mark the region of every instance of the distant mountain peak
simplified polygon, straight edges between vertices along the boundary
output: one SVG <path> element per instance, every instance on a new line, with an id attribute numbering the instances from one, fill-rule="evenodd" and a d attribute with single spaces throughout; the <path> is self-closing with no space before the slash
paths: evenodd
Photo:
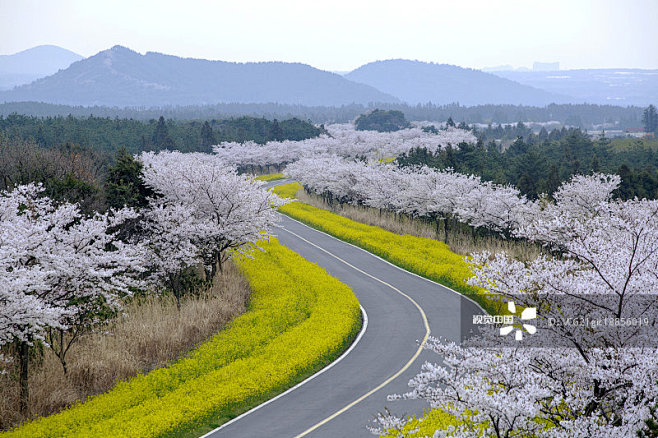
<path id="1" fill-rule="evenodd" d="M 393 59 L 371 62 L 345 75 L 348 79 L 365 84 L 397 97 L 410 104 L 428 103 L 441 104 L 459 103 L 463 105 L 492 104 L 510 104 L 543 105 L 568 101 L 568 97 L 554 94 L 509 80 L 505 80 L 495 75 L 477 70 L 446 64 L 400 59 Z"/>
<path id="2" fill-rule="evenodd" d="M 29 83 L 39 78 L 50 75 L 61 69 L 65 69 L 73 63 L 84 58 L 82 56 L 71 51 L 54 45 L 41 45 L 10 55 L 0 55 L 0 90 L 7 89 L 20 85 Z"/>
<path id="3" fill-rule="evenodd" d="M 0 102 L 31 101 L 74 105 L 143 106 L 188 105 L 227 103 L 268 103 L 297 104 L 311 106 L 337 106 L 355 103 L 393 103 L 399 100 L 370 86 L 353 82 L 335 74 L 314 68 L 306 64 L 281 62 L 241 63 L 185 58 L 153 52 L 148 52 L 144 55 L 122 46 L 116 45 L 82 61 L 77 62 L 67 69 L 28 85 L 0 93 Z"/>

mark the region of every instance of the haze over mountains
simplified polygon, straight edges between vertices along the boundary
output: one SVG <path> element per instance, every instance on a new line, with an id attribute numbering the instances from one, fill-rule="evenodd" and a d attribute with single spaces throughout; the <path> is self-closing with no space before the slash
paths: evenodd
<path id="1" fill-rule="evenodd" d="M 655 104 L 658 100 L 658 70 L 620 69 L 592 69 L 545 71 L 495 71 L 495 75 L 523 84 L 559 94 L 571 96 L 572 100 L 591 103 L 617 105 L 633 105 L 646 106 L 650 104 Z"/>
<path id="2" fill-rule="evenodd" d="M 397 59 L 369 63 L 345 75 L 348 79 L 370 85 L 380 90 L 393 95 L 411 104 L 426 103 L 444 104 L 458 102 L 463 105 L 492 104 L 520 104 L 541 106 L 553 103 L 562 103 L 570 101 L 568 97 L 551 93 L 480 71 L 451 65 Z"/>
<path id="3" fill-rule="evenodd" d="M 280 62 L 239 63 L 186 58 L 150 52 L 143 55 L 122 46 L 116 46 L 85 59 L 70 51 L 53 46 L 41 46 L 13 55 L 0 56 L 0 91 L 7 73 L 21 77 L 23 82 L 37 78 L 34 82 L 0 92 L 0 102 L 32 101 L 67 105 L 133 107 L 152 107 L 230 103 L 273 103 L 312 106 L 339 106 L 352 104 L 421 103 L 448 104 L 457 102 L 462 105 L 501 104 L 544 106 L 551 103 L 588 103 L 644 106 L 658 100 L 658 70 L 566 70 L 555 72 L 496 71 L 491 73 L 456 66 L 398 59 L 369 63 L 343 75 L 324 71 L 305 64 Z"/>
<path id="4" fill-rule="evenodd" d="M 10 55 L 0 55 L 0 90 L 9 89 L 15 86 L 29 83 L 39 78 L 56 73 L 58 70 L 66 68 L 76 61 L 84 58 L 82 56 L 61 47 L 50 45 L 41 45 Z"/>

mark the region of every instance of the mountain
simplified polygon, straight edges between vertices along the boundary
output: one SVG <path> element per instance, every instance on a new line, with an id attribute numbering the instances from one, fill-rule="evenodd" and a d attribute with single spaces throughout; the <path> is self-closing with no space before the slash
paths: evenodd
<path id="1" fill-rule="evenodd" d="M 579 102 L 584 102 L 598 104 L 647 106 L 658 102 L 658 70 L 624 69 L 582 69 L 580 70 L 562 70 L 549 72 L 537 71 L 522 72 L 518 71 L 495 71 L 495 75 L 527 85 L 539 88 L 556 93 L 570 95 Z"/>
<path id="2" fill-rule="evenodd" d="M 39 78 L 54 74 L 61 69 L 65 69 L 74 62 L 84 58 L 82 56 L 61 47 L 50 45 L 43 45 L 10 55 L 0 55 L 0 89 L 9 89 L 15 86 L 29 83 Z"/>
<path id="3" fill-rule="evenodd" d="M 70 67 L 55 74 L 9 91 L 0 92 L 0 102 L 31 101 L 73 105 L 150 106 L 213 104 L 222 102 L 251 103 L 275 102 L 285 104 L 338 106 L 352 103 L 387 102 L 391 103 L 399 100 L 369 86 L 352 82 L 336 74 L 320 70 L 304 64 L 277 62 L 241 63 L 185 58 L 150 52 L 143 55 L 121 46 L 116 46 L 83 60 L 73 63 Z"/>
<path id="4" fill-rule="evenodd" d="M 457 102 L 463 105 L 494 104 L 506 104 L 543 105 L 570 101 L 568 97 L 551 93 L 477 70 L 463 68 L 452 65 L 397 59 L 369 63 L 345 75 L 347 79 L 366 84 L 397 97 L 410 104 L 426 103 L 430 101 L 435 104 L 447 104 Z"/>

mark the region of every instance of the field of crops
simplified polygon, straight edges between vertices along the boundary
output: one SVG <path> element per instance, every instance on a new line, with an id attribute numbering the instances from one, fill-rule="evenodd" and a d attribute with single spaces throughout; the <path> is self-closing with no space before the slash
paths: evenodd
<path id="1" fill-rule="evenodd" d="M 280 245 L 274 238 L 261 244 L 265 252 L 256 251 L 253 258 L 243 258 L 237 262 L 248 279 L 253 292 L 249 311 L 236 319 L 224 330 L 179 361 L 169 366 L 122 382 L 109 392 L 74 406 L 58 414 L 41 418 L 8 432 L 5 436 L 28 437 L 94 436 L 133 437 L 173 436 L 218 418 L 226 417 L 226 413 L 245 410 L 273 391 L 280 391 L 298 382 L 300 378 L 332 361 L 350 344 L 360 327 L 361 317 L 358 301 L 350 289 L 316 265 Z"/>

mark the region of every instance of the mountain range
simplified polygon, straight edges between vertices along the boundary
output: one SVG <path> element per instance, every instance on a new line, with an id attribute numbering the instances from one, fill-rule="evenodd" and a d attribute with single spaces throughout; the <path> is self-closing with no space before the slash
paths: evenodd
<path id="1" fill-rule="evenodd" d="M 641 106 L 658 101 L 658 70 L 574 70 L 551 72 L 496 71 L 491 73 L 449 65 L 399 59 L 373 62 L 343 74 L 332 73 L 299 63 L 274 62 L 242 63 L 185 58 L 151 52 L 141 54 L 120 45 L 86 58 L 55 46 L 39 46 L 14 55 L 0 56 L 0 102 L 20 102 L 31 101 L 65 105 L 133 107 L 155 107 L 189 105 L 211 105 L 221 103 L 270 103 L 311 106 L 329 106 L 408 103 L 413 105 L 431 102 L 438 105 L 458 102 L 462 105 L 501 104 L 544 106 L 551 103 L 604 103 Z M 4 74 L 21 75 L 24 84 L 2 91 Z"/>
<path id="2" fill-rule="evenodd" d="M 74 63 L 66 69 L 31 83 L 0 93 L 0 101 L 40 101 L 50 103 L 74 105 L 149 106 L 208 104 L 223 102 L 247 103 L 254 102 L 272 102 L 313 106 L 338 106 L 351 103 L 387 102 L 394 103 L 400 100 L 367 85 L 352 82 L 337 74 L 323 71 L 301 63 L 268 62 L 252 63 L 238 63 L 185 58 L 149 52 L 143 55 L 122 46 L 116 46 L 90 57 Z"/>

